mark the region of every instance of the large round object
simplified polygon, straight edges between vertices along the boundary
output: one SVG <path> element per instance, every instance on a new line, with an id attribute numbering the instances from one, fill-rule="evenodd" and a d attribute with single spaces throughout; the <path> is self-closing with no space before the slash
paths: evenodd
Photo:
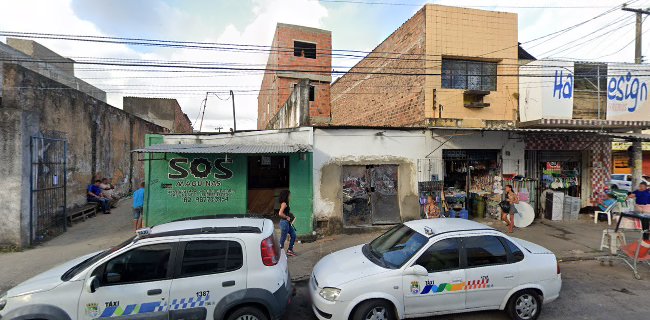
<path id="1" fill-rule="evenodd" d="M 517 228 L 523 228 L 529 226 L 533 222 L 535 215 L 534 210 L 532 206 L 526 202 L 521 202 L 515 204 L 516 212 L 514 216 L 514 223 Z"/>

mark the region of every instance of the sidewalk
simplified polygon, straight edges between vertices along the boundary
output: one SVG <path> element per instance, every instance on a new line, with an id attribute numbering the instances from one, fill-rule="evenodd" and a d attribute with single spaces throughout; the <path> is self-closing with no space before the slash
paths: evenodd
<path id="1" fill-rule="evenodd" d="M 543 219 L 538 219 L 531 226 L 521 229 L 516 229 L 511 236 L 533 242 L 547 248 L 556 254 L 559 261 L 590 260 L 597 256 L 604 255 L 599 249 L 603 229 L 608 228 L 607 222 L 593 223 L 593 219 L 586 215 L 581 215 L 579 220 L 570 222 L 560 221 L 551 221 Z M 377 229 L 367 233 L 349 235 L 343 234 L 322 238 L 312 243 L 297 244 L 295 249 L 299 256 L 290 258 L 290 269 L 293 280 L 303 280 L 309 278 L 312 268 L 321 258 L 330 253 L 358 244 L 367 243 L 385 231 Z M 477 221 L 507 233 L 507 228 L 502 222 L 491 219 Z M 628 241 L 633 241 L 639 237 L 638 233 L 631 232 L 626 234 Z M 610 228 L 614 228 L 613 224 Z"/>
<path id="2" fill-rule="evenodd" d="M 117 208 L 113 209 L 111 214 L 107 215 L 99 213 L 94 217 L 82 222 L 74 224 L 67 232 L 43 244 L 31 249 L 27 249 L 21 252 L 13 252 L 0 254 L 0 293 L 33 276 L 71 259 L 90 253 L 108 248 L 121 242 L 134 235 L 133 230 L 133 220 L 130 197 L 119 201 Z"/>

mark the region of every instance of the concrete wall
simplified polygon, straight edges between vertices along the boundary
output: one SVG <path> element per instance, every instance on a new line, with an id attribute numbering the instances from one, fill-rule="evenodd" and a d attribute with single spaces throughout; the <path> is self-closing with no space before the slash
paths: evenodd
<path id="1" fill-rule="evenodd" d="M 66 58 L 60 55 L 40 44 L 32 40 L 19 39 L 15 38 L 7 38 L 7 45 L 26 54 L 35 59 L 40 60 L 51 61 L 59 69 L 68 75 L 74 77 L 74 60 Z"/>
<path id="2" fill-rule="evenodd" d="M 0 233 L 0 243 L 27 244 L 29 240 L 28 228 L 19 228 L 29 222 L 29 209 L 30 136 L 64 138 L 68 140 L 67 157 L 67 206 L 71 207 L 85 203 L 86 186 L 95 178 L 109 177 L 116 186 L 116 193 L 123 195 L 129 193 L 133 186 L 143 179 L 142 162 L 137 161 L 130 151 L 144 146 L 144 135 L 148 133 L 166 132 L 164 128 L 136 117 L 96 99 L 82 92 L 72 89 L 21 66 L 14 64 L 5 63 L 2 70 L 4 75 L 3 84 L 4 91 L 0 108 L 2 115 L 1 157 L 15 165 L 2 169 L 5 174 L 14 178 L 0 180 L 0 190 L 12 190 L 5 196 L 1 196 L 5 208 L 2 217 L 7 221 L 16 221 L 20 223 L 3 226 L 15 232 Z M 19 88 L 12 91 L 6 88 Z M 15 192 L 19 188 L 24 192 Z"/>
<path id="3" fill-rule="evenodd" d="M 419 217 L 418 188 L 417 183 L 421 174 L 417 161 L 426 160 L 433 165 L 432 171 L 439 174 L 443 171 L 442 151 L 446 149 L 483 149 L 500 150 L 503 161 L 503 173 L 511 173 L 524 174 L 525 142 L 521 139 L 510 139 L 507 132 L 486 132 L 463 130 L 430 130 L 412 129 L 408 130 L 390 129 L 314 129 L 314 161 L 313 165 L 314 185 L 314 215 L 316 220 L 328 220 L 331 225 L 342 225 L 342 194 L 341 169 L 343 165 L 364 165 L 393 164 L 398 165 L 398 193 L 401 215 L 403 220 L 417 219 Z"/>
<path id="4" fill-rule="evenodd" d="M 37 58 L 29 55 L 6 44 L 0 42 L 0 83 L 2 82 L 2 63 L 11 63 L 18 64 L 73 89 L 83 92 L 101 101 L 106 102 L 107 98 L 106 92 L 103 91 L 80 79 L 76 78 L 74 74 L 70 74 L 70 68 L 65 68 L 66 62 L 63 68 L 57 63 L 49 63 L 42 57 Z M 42 50 L 52 51 L 34 42 L 32 46 L 38 47 L 34 53 L 38 55 L 47 55 Z M 34 52 L 34 49 L 30 49 L 30 44 L 20 42 L 23 49 L 28 52 Z M 0 92 L 8 90 L 17 90 L 17 88 L 8 87 L 3 89 L 1 84 L 0 85 Z"/>
<path id="5" fill-rule="evenodd" d="M 176 99 L 155 98 L 133 97 L 123 97 L 123 110 L 138 117 L 168 129 L 173 133 L 193 133 L 191 122 L 185 113 L 183 113 L 181 107 Z"/>
<path id="6" fill-rule="evenodd" d="M 302 125 L 309 125 L 309 84 L 308 80 L 301 80 L 294 88 L 292 93 L 284 104 L 268 123 L 266 129 L 298 128 Z"/>
<path id="7" fill-rule="evenodd" d="M 421 75 L 425 70 L 425 10 L 421 9 L 411 18 L 379 45 L 365 58 L 349 71 L 358 73 L 347 73 L 332 84 L 331 92 L 332 98 L 332 124 L 339 125 L 380 126 L 424 126 L 425 114 L 425 76 Z M 379 75 L 365 74 L 369 72 L 389 73 L 389 75 Z M 390 73 L 401 74 L 407 75 L 394 75 Z"/>

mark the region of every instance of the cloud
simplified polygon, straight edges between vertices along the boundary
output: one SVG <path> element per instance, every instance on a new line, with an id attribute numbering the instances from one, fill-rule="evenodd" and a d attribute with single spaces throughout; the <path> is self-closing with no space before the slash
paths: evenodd
<path id="1" fill-rule="evenodd" d="M 132 37 L 150 37 L 175 40 L 270 45 L 276 23 L 281 22 L 323 28 L 332 31 L 334 49 L 371 50 L 417 11 L 420 6 L 390 6 L 344 3 L 331 3 L 307 0 L 180 1 L 176 0 L 117 1 L 111 0 L 83 1 L 79 0 L 23 0 L 4 2 L 0 13 L 1 29 L 14 31 Z M 238 129 L 255 129 L 257 113 L 257 91 L 262 77 L 260 73 L 230 73 L 209 71 L 177 72 L 155 72 L 141 68 L 76 65 L 79 77 L 109 92 L 109 103 L 121 108 L 123 95 L 176 98 L 193 122 L 197 118 L 206 91 L 219 91 L 219 98 L 228 99 L 228 90 L 236 90 L 235 100 L 237 109 Z M 589 59 L 621 50 L 601 60 L 633 61 L 633 45 L 622 48 L 633 39 L 633 24 L 626 24 L 633 14 L 617 11 L 534 47 L 538 42 L 523 45 L 537 56 L 566 57 Z M 170 60 L 265 66 L 267 58 L 266 53 L 253 53 L 206 50 L 175 49 L 51 40 L 37 40 L 58 53 L 72 58 L 93 57 L 128 59 Z M 545 1 L 544 6 L 593 6 L 579 9 L 505 8 L 501 6 L 526 6 L 528 2 L 505 0 L 489 1 L 497 7 L 483 9 L 515 12 L 519 13 L 519 39 L 523 42 L 567 27 L 592 17 L 620 3 L 620 0 L 605 0 L 597 1 L 577 0 L 570 2 L 554 0 Z M 220 126 L 227 129 L 232 127 L 232 100 L 223 101 L 214 95 L 209 95 L 205 115 L 204 130 L 212 130 Z M 451 5 L 484 5 L 483 1 L 462 1 L 442 0 L 435 3 Z M 334 59 L 333 64 L 337 66 L 352 66 L 356 59 Z M 594 41 L 571 48 L 570 47 L 592 37 Z M 650 42 L 645 41 L 644 51 L 648 52 Z M 650 29 L 650 23 L 646 23 L 646 30 Z"/>

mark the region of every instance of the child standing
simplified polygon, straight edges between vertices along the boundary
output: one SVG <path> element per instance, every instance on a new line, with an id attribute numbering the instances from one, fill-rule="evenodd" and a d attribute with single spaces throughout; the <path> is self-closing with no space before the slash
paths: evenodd
<path id="1" fill-rule="evenodd" d="M 145 183 L 142 182 L 139 189 L 134 192 L 133 197 L 133 214 L 135 225 L 135 230 L 142 228 L 142 220 L 144 200 L 145 187 Z"/>

